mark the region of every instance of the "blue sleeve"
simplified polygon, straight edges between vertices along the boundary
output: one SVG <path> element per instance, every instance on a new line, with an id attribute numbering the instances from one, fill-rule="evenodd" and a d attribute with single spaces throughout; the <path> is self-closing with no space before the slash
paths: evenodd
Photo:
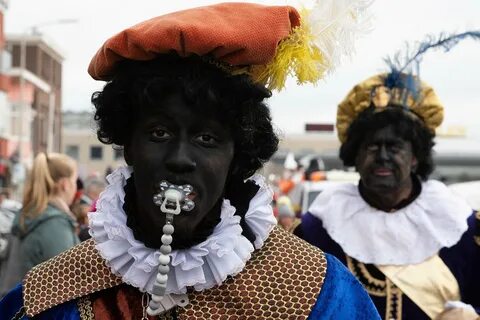
<path id="1" fill-rule="evenodd" d="M 0 319 L 5 320 L 10 320 L 23 308 L 22 285 L 18 284 L 15 288 L 10 291 L 0 302 Z M 76 300 L 73 300 L 52 308 L 39 314 L 35 318 L 35 320 L 80 320 L 80 315 L 76 304 Z M 18 320 L 27 320 L 27 316 L 24 316 Z"/>
<path id="2" fill-rule="evenodd" d="M 468 225 L 468 229 L 463 235 L 459 242 L 450 248 L 443 248 L 439 254 L 440 257 L 448 267 L 455 277 L 460 287 L 461 298 L 462 302 L 472 305 L 476 309 L 477 313 L 480 313 L 480 252 L 480 218 L 475 211 L 467 220 Z"/>
<path id="3" fill-rule="evenodd" d="M 21 284 L 19 284 L 11 290 L 0 302 L 0 319 L 8 320 L 13 319 L 16 314 L 22 310 L 23 306 L 22 288 Z M 27 317 L 22 317 L 21 320 L 27 319 Z"/>
<path id="4" fill-rule="evenodd" d="M 327 262 L 327 273 L 320 293 L 316 303 L 307 320 L 325 320 L 329 319 L 336 320 L 372 320 L 381 319 L 374 305 L 369 296 L 362 286 L 355 278 L 345 267 L 344 265 L 333 256 L 326 254 Z"/>

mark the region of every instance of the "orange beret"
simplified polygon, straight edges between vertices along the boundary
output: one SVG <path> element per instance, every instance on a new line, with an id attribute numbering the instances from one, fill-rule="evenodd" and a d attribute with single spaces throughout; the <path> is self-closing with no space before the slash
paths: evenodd
<path id="1" fill-rule="evenodd" d="M 174 52 L 183 58 L 192 55 L 204 56 L 219 67 L 233 74 L 247 73 L 254 82 L 260 83 L 271 89 L 281 90 L 285 85 L 287 77 L 294 76 L 299 84 L 308 83 L 316 83 L 335 68 L 342 54 L 348 54 L 351 50 L 358 33 L 362 33 L 362 27 L 369 25 L 364 21 L 369 16 L 366 12 L 367 6 L 363 0 L 325 1 L 318 0 L 312 9 L 299 12 L 291 6 L 270 6 L 248 3 L 225 3 L 179 11 L 154 18 L 140 23 L 117 34 L 105 42 L 92 59 L 88 70 L 93 79 L 109 81 L 114 76 L 117 63 L 122 60 L 151 60 L 159 55 Z"/>
<path id="2" fill-rule="evenodd" d="M 294 27 L 299 26 L 301 17 L 294 7 L 286 6 L 269 6 L 247 3 L 223 3 L 218 5 L 207 6 L 180 11 L 161 16 L 142 22 L 119 33 L 106 41 L 91 60 L 88 71 L 93 78 L 99 80 L 110 80 L 115 71 L 115 67 L 118 61 L 126 59 L 137 60 L 150 60 L 161 54 L 175 52 L 180 56 L 185 57 L 195 54 L 201 56 L 209 55 L 219 62 L 232 66 L 264 65 L 271 61 L 275 55 L 278 43 L 289 35 Z"/>

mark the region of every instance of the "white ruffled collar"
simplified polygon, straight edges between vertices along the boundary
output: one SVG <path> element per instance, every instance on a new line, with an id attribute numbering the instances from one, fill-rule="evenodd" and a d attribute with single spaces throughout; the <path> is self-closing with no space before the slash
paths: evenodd
<path id="1" fill-rule="evenodd" d="M 438 253 L 441 248 L 453 246 L 458 242 L 468 227 L 467 218 L 472 214 L 472 210 L 466 202 L 452 194 L 445 185 L 437 181 L 428 181 L 422 184 L 422 190 L 419 196 L 407 206 L 392 213 L 388 213 L 374 208 L 364 201 L 359 192 L 358 187 L 352 184 L 346 184 L 326 190 L 318 196 L 309 209 L 310 213 L 321 220 L 324 227 L 332 239 L 340 245 L 346 254 L 364 263 L 370 263 L 380 265 L 403 265 L 420 263 Z"/>
<path id="2" fill-rule="evenodd" d="M 212 234 L 203 242 L 187 249 L 172 251 L 171 256 L 171 268 L 168 279 L 167 294 L 176 293 L 185 293 L 188 287 L 193 287 L 198 291 L 219 285 L 229 276 L 233 276 L 242 271 L 254 250 L 261 248 L 276 224 L 271 205 L 273 193 L 261 176 L 255 175 L 252 179 L 260 188 L 256 195 L 252 198 L 245 219 L 255 236 L 254 246 L 241 234 L 240 217 L 234 215 L 235 209 L 227 199 L 223 201 L 221 212 L 221 221 L 215 228 Z M 136 240 L 131 229 L 126 225 L 127 217 L 123 209 L 125 192 L 124 187 L 132 171 L 130 167 L 123 167 L 114 171 L 107 179 L 109 184 L 97 202 L 97 211 L 89 214 L 90 233 L 96 243 L 96 247 L 115 275 L 121 276 L 123 281 L 143 291 L 151 292 L 157 272 L 159 251 L 144 246 L 142 242 Z"/>

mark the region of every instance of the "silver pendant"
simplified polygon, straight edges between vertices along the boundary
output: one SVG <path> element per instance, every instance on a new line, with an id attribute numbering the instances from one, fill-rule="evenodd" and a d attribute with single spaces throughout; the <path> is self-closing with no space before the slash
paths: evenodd
<path id="1" fill-rule="evenodd" d="M 174 231 L 173 220 L 175 215 L 179 215 L 183 211 L 190 211 L 195 207 L 195 203 L 187 197 L 193 190 L 192 186 L 188 185 L 184 185 L 180 186 L 172 184 L 164 180 L 159 183 L 160 192 L 154 195 L 153 200 L 155 204 L 160 207 L 160 211 L 166 215 L 166 222 L 162 230 L 163 234 L 161 238 L 162 245 L 160 249 L 159 264 L 157 274 L 152 293 L 151 298 L 146 309 L 146 313 L 151 316 L 156 316 L 164 313 L 175 306 L 185 306 L 188 302 L 188 297 L 185 295 L 178 296 L 174 295 L 166 295 L 166 291 L 168 280 L 168 276 L 170 269 L 170 254 L 172 250 L 171 246 Z"/>
<path id="2" fill-rule="evenodd" d="M 172 213 L 176 215 L 183 211 L 189 212 L 195 207 L 195 203 L 187 197 L 193 191 L 193 187 L 187 184 L 185 185 L 178 185 L 172 184 L 164 180 L 159 183 L 160 192 L 154 195 L 153 201 L 156 205 L 161 207 L 161 211 L 165 213 Z M 180 211 L 177 208 L 179 206 Z"/>

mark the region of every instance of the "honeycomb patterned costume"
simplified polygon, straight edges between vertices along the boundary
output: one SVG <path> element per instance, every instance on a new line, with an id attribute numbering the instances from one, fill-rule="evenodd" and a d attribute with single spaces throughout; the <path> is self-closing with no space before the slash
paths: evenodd
<path id="1" fill-rule="evenodd" d="M 329 319 L 333 316 L 339 316 L 338 319 L 379 319 L 372 303 L 357 281 L 353 277 L 337 260 L 280 228 L 275 228 L 262 249 L 256 251 L 241 273 L 228 279 L 220 286 L 199 292 L 188 292 L 190 303 L 184 308 L 177 307 L 158 319 Z M 2 319 L 27 319 L 26 317 L 38 319 L 99 319 L 103 320 L 124 319 L 142 319 L 142 293 L 137 289 L 122 283 L 121 279 L 111 273 L 108 267 L 95 248 L 93 240 L 89 240 L 35 267 L 27 274 L 22 287 L 18 285 L 0 304 L 0 315 Z"/>

